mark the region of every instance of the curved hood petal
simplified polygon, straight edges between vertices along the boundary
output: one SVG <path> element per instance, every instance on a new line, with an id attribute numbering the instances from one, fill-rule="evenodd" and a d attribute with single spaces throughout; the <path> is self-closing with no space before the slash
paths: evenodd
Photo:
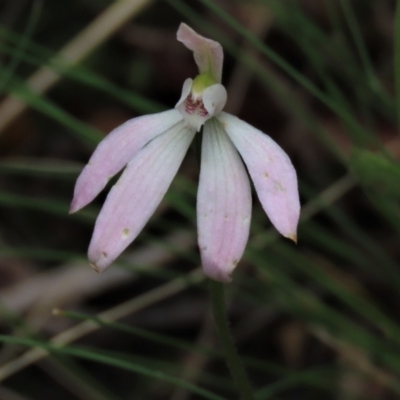
<path id="1" fill-rule="evenodd" d="M 217 42 L 202 36 L 197 33 L 185 23 L 181 23 L 177 33 L 177 40 L 181 42 L 190 50 L 194 52 L 194 58 L 200 73 L 208 72 L 211 73 L 216 82 L 221 82 L 223 61 L 223 50 L 221 45 Z"/>

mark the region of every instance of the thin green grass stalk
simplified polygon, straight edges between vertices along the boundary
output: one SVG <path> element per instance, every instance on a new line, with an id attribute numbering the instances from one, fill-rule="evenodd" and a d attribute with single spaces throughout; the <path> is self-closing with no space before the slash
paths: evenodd
<path id="1" fill-rule="evenodd" d="M 330 256 L 339 257 L 349 263 L 356 265 L 360 268 L 363 268 L 366 264 L 371 270 L 376 267 L 376 263 L 362 251 L 357 248 L 353 243 L 350 243 L 339 234 L 335 234 L 328 228 L 312 220 L 300 225 L 298 236 L 302 238 L 302 243 L 308 243 L 313 248 L 321 249 Z"/>
<path id="2" fill-rule="evenodd" d="M 308 41 L 310 46 L 315 53 L 315 57 L 326 57 L 326 60 L 322 59 L 321 62 L 328 67 L 335 65 L 346 80 L 349 88 L 355 88 L 357 100 L 364 108 L 372 107 L 390 119 L 392 119 L 394 111 L 394 106 L 393 99 L 381 85 L 373 88 L 369 85 L 365 85 L 365 81 L 368 80 L 368 76 L 359 67 L 359 63 L 354 56 L 352 49 L 348 46 L 339 14 L 334 1 L 328 0 L 325 2 L 328 15 L 333 25 L 334 33 L 329 35 L 324 31 L 309 17 L 301 10 L 300 3 L 296 1 L 291 1 L 289 10 L 286 2 L 263 0 L 266 5 L 271 8 L 277 17 L 279 22 L 283 21 L 283 24 L 286 28 L 286 32 L 295 42 L 304 39 Z M 296 23 L 295 27 L 287 27 L 286 20 L 290 21 L 293 19 Z"/>
<path id="3" fill-rule="evenodd" d="M 92 321 L 102 326 L 108 327 L 132 335 L 137 336 L 143 339 L 167 346 L 186 351 L 194 352 L 205 355 L 209 357 L 220 359 L 224 357 L 220 351 L 174 338 L 169 336 L 156 333 L 148 330 L 135 327 L 127 324 L 109 321 L 102 318 L 73 311 L 57 310 L 56 316 L 58 316 L 76 319 L 80 321 Z M 332 377 L 334 374 L 334 369 L 330 366 L 323 368 L 313 369 L 305 371 L 299 372 L 270 363 L 264 360 L 260 360 L 249 357 L 242 357 L 244 365 L 250 367 L 257 371 L 284 377 L 276 383 L 288 380 L 293 383 L 298 382 L 308 383 L 317 387 L 321 387 L 321 378 Z M 264 390 L 269 391 L 266 387 Z"/>
<path id="4" fill-rule="evenodd" d="M 199 268 L 173 281 L 150 290 L 143 294 L 115 306 L 98 315 L 103 318 L 117 320 L 157 303 L 186 289 L 189 285 L 199 283 L 205 279 Z M 0 381 L 4 380 L 13 375 L 17 372 L 48 356 L 49 352 L 39 346 L 39 348 L 32 348 L 20 356 L 4 365 L 0 366 Z M 90 322 L 85 321 L 62 332 L 52 337 L 50 341 L 54 346 L 61 347 L 65 346 L 94 331 L 97 329 L 97 325 Z"/>
<path id="5" fill-rule="evenodd" d="M 295 34 L 292 38 L 296 39 L 300 47 L 311 62 L 311 64 L 325 86 L 330 97 L 335 100 L 338 104 L 342 104 L 349 113 L 357 114 L 348 100 L 343 92 L 336 83 L 334 79 L 327 70 L 329 67 L 326 62 L 316 51 L 315 46 L 310 40 L 304 39 L 299 35 L 297 39 Z M 357 102 L 364 120 L 368 126 L 368 130 L 375 136 L 377 131 L 376 126 L 376 122 L 374 121 L 373 114 L 370 109 L 371 95 L 368 91 L 367 95 L 357 90 L 356 93 Z M 357 137 L 357 143 L 361 145 L 364 143 L 366 138 L 364 136 L 360 137 Z M 364 85 L 354 85 L 357 89 L 361 87 L 364 93 Z M 346 132 L 349 126 L 344 126 Z M 351 81 L 350 87 L 355 84 Z"/>
<path id="6" fill-rule="evenodd" d="M 400 127 L 400 0 L 398 0 L 396 6 L 395 21 L 394 44 L 394 75 L 395 79 L 396 97 L 397 113 L 398 123 Z"/>
<path id="7" fill-rule="evenodd" d="M 152 0 L 138 0 L 134 1 L 128 0 L 119 0 L 108 7 L 96 18 L 90 23 L 77 35 L 58 51 L 57 57 L 72 66 L 78 63 L 92 52 L 123 25 L 127 21 L 143 9 Z M 51 72 L 46 67 L 42 67 L 30 77 L 29 82 L 33 85 L 37 84 L 36 88 L 38 92 L 43 93 L 56 83 L 60 78 L 58 75 Z M 2 126 L 4 128 L 18 115 L 26 108 L 24 101 L 20 102 L 11 100 L 6 104 L 13 107 L 13 111 L 8 117 L 4 119 Z"/>
<path id="8" fill-rule="evenodd" d="M 54 357 L 49 360 L 50 368 L 60 369 L 62 373 L 67 375 L 69 380 L 73 381 L 75 385 L 79 387 L 79 392 L 83 391 L 88 398 L 102 400 L 118 400 L 112 394 L 86 371 L 84 370 L 69 358 L 64 356 L 65 357 Z M 0 314 L 3 321 L 14 330 L 12 336 L 16 337 L 27 336 L 34 340 L 43 340 L 38 334 L 37 330 L 30 326 L 23 317 L 16 313 L 7 309 L 1 302 L 0 305 Z M 8 345 L 14 346 L 12 343 Z M 19 353 L 19 348 L 16 352 Z M 0 353 L 0 359 L 2 354 Z"/>
<path id="9" fill-rule="evenodd" d="M 316 46 L 315 51 L 321 58 L 325 62 L 322 57 L 327 55 L 330 62 L 340 59 L 346 65 L 342 72 L 346 73 L 348 79 L 360 78 L 360 73 L 359 69 L 351 50 L 347 47 L 345 42 L 338 42 L 317 25 L 314 20 L 302 11 L 301 3 L 295 0 L 290 2 L 277 0 L 273 1 L 269 0 L 261 0 L 265 5 L 272 10 L 278 21 L 285 29 L 286 34 L 294 40 L 301 39 L 305 39 Z M 336 25 L 337 34 L 343 34 L 339 18 Z M 326 0 L 333 8 L 335 3 L 331 0 Z M 343 64 L 334 64 L 339 67 Z"/>
<path id="10" fill-rule="evenodd" d="M 87 374 L 83 373 L 81 368 L 79 374 L 76 373 L 76 369 L 80 368 L 65 357 L 59 359 L 55 358 L 50 359 L 49 363 L 52 369 L 61 370 L 63 374 L 66 374 L 70 380 L 73 380 L 75 386 L 78 386 L 80 392 L 84 392 L 86 396 L 92 399 L 95 398 L 99 400 L 107 400 L 104 395 L 108 391 L 103 386 L 101 392 L 92 386 L 93 385 L 98 387 L 100 384 Z M 12 311 L 8 310 L 4 305 L 0 303 L 0 313 L 2 318 L 13 330 L 12 336 L 16 337 L 27 336 L 34 340 L 44 340 L 38 334 L 37 330 L 32 328 L 22 317 Z M 109 393 L 108 393 L 108 399 L 118 400 Z M 3 355 L 5 348 L 3 348 L 0 357 Z M 17 346 L 14 344 L 8 344 L 8 346 Z M 16 353 L 19 353 L 20 349 L 17 349 Z M 8 347 L 6 351 L 10 350 Z"/>
<path id="11" fill-rule="evenodd" d="M 182 366 L 172 361 L 165 361 L 143 356 L 127 354 L 125 352 L 117 351 L 112 351 L 101 349 L 96 349 L 100 354 L 125 360 L 135 364 L 137 364 L 149 369 L 163 371 L 168 371 L 168 374 L 174 377 L 188 371 L 193 372 L 200 372 L 191 366 L 185 367 L 185 371 L 183 371 Z M 228 378 L 217 376 L 207 372 L 201 371 L 200 379 L 201 382 L 217 389 L 223 390 L 229 393 L 235 393 L 235 389 L 232 385 L 232 381 Z"/>
<path id="12" fill-rule="evenodd" d="M 351 243 L 357 244 L 367 257 L 371 258 L 371 262 L 376 265 L 371 269 L 371 273 L 379 279 L 385 278 L 386 283 L 394 287 L 398 293 L 400 288 L 399 264 L 393 260 L 386 250 L 363 229 L 357 226 L 353 219 L 348 216 L 339 207 L 333 206 L 323 208 L 325 215 L 339 228 L 344 239 Z M 302 182 L 302 194 L 307 198 L 311 198 L 316 192 Z M 320 201 L 318 197 L 313 197 L 314 201 Z M 375 267 L 379 264 L 379 270 Z M 367 267 L 371 264 L 365 264 Z"/>
<path id="13" fill-rule="evenodd" d="M 127 324 L 110 321 L 105 319 L 73 311 L 57 310 L 56 315 L 76 319 L 82 321 L 92 321 L 102 326 L 109 327 L 116 330 L 145 339 L 149 341 L 154 342 L 185 351 L 195 352 L 201 354 L 214 358 L 222 359 L 224 356 L 221 352 L 212 348 L 190 343 L 183 340 L 179 340 L 169 336 L 156 333 L 148 330 L 135 327 Z M 279 375 L 289 375 L 294 372 L 283 367 L 261 360 L 254 359 L 250 357 L 244 357 L 243 359 L 246 365 L 250 366 L 256 370 Z"/>
<path id="14" fill-rule="evenodd" d="M 302 265 L 301 270 L 313 279 L 316 279 L 320 284 L 338 297 L 342 301 L 368 319 L 380 329 L 381 329 L 394 340 L 400 337 L 400 327 L 394 323 L 375 305 L 371 301 L 367 301 L 359 296 L 355 296 L 345 288 L 335 282 L 331 277 L 300 254 L 285 242 L 278 242 L 271 251 L 278 251 L 283 258 L 280 262 L 282 264 L 279 268 L 285 269 L 289 261 L 294 265 L 298 266 Z M 363 259 L 357 253 L 353 253 L 353 247 L 344 242 L 345 247 L 342 250 L 342 255 L 346 257 L 348 252 L 353 254 L 354 262 L 358 263 Z M 376 268 L 376 261 L 367 259 L 360 267 L 369 266 L 372 272 L 377 273 Z M 328 233 L 318 231 L 316 240 L 326 242 L 330 238 Z M 334 251 L 337 253 L 340 249 L 341 243 L 337 239 L 334 243 Z M 306 228 L 303 224 L 300 233 Z M 398 289 L 398 283 L 394 286 Z M 310 222 L 306 226 L 310 227 Z M 260 224 L 258 229 L 262 229 Z M 255 221 L 254 225 L 258 225 Z"/>
<path id="15" fill-rule="evenodd" d="M 53 356 L 48 360 L 46 371 L 53 371 L 57 374 L 63 373 L 63 379 L 68 380 L 68 385 L 67 389 L 73 394 L 76 395 L 77 390 L 70 390 L 71 385 L 78 388 L 78 395 L 85 399 L 106 400 L 122 400 L 118 397 L 101 382 L 93 377 L 88 371 L 83 368 L 74 360 L 72 358 L 65 355 L 55 355 L 53 352 Z M 50 377 L 53 375 L 48 372 Z"/>
<path id="16" fill-rule="evenodd" d="M 364 189 L 364 193 L 365 192 L 370 202 L 380 213 L 380 214 L 398 235 L 400 234 L 400 211 L 399 204 L 398 200 L 389 197 L 375 192 L 370 190 Z"/>
<path id="17" fill-rule="evenodd" d="M 40 348 L 48 351 L 52 353 L 59 353 L 97 362 L 136 373 L 143 376 L 153 379 L 160 380 L 185 389 L 206 399 L 211 400 L 225 400 L 224 398 L 209 391 L 164 373 L 161 371 L 156 371 L 113 356 L 106 355 L 95 351 L 73 346 L 61 346 L 35 340 L 23 338 L 18 338 L 5 335 L 0 335 L 0 341 L 6 343 L 12 343 L 34 348 Z"/>
<path id="18" fill-rule="evenodd" d="M 19 80 L 14 76 L 8 83 L 6 87 L 7 92 L 12 94 L 19 98 L 28 104 L 33 108 L 42 113 L 59 122 L 70 129 L 73 134 L 92 148 L 102 139 L 103 135 L 98 131 L 70 115 L 62 109 L 43 96 L 39 95 L 26 86 L 24 82 Z M 96 82 L 97 87 L 110 91 L 121 99 L 121 95 L 126 101 L 132 102 L 133 96 L 127 96 L 105 80 L 96 76 L 92 76 L 90 79 L 91 83 Z M 155 106 L 151 105 L 143 105 L 146 109 L 150 108 L 154 111 Z M 5 72 L 0 70 L 0 78 L 4 77 Z M 86 78 L 85 83 L 90 82 Z M 138 105 L 137 100 L 134 105 Z M 89 77 L 90 73 L 85 76 Z M 78 76 L 82 77 L 82 73 Z"/>
<path id="19" fill-rule="evenodd" d="M 361 315 L 394 342 L 400 343 L 400 326 L 394 322 L 380 310 L 378 306 L 373 303 L 371 299 L 366 299 L 353 293 L 346 287 L 334 279 L 317 265 L 285 243 L 281 242 L 276 244 L 273 249 L 282 259 L 282 267 L 289 264 L 297 268 L 330 292 L 350 308 Z"/>
<path id="20" fill-rule="evenodd" d="M 32 35 L 37 24 L 39 20 L 40 14 L 42 10 L 43 4 L 41 0 L 35 0 L 32 5 L 29 19 L 25 29 L 15 46 L 13 50 L 12 58 L 10 63 L 4 69 L 4 73 L 0 81 L 0 94 L 2 93 L 5 86 L 12 76 L 16 70 L 18 66 L 22 60 L 29 44 L 29 39 Z"/>
<path id="21" fill-rule="evenodd" d="M 204 355 L 222 358 L 222 353 L 211 348 L 193 344 L 164 335 L 156 333 L 152 331 L 140 328 L 122 323 L 111 321 L 105 319 L 74 311 L 64 310 L 57 310 L 56 315 L 63 317 L 72 318 L 81 321 L 92 321 L 100 326 L 107 327 L 151 341 L 182 350 L 200 353 Z"/>
<path id="22" fill-rule="evenodd" d="M 333 2 L 332 0 L 324 0 L 324 3 L 326 11 L 332 27 L 334 31 L 335 35 L 340 35 L 341 39 L 343 39 L 343 32 L 342 23 L 337 6 L 337 2 Z"/>
<path id="23" fill-rule="evenodd" d="M 14 76 L 7 88 L 7 92 L 9 92 L 28 104 L 33 108 L 39 111 L 62 124 L 70 129 L 72 133 L 90 147 L 93 148 L 102 139 L 103 135 L 97 130 L 91 127 L 70 115 L 62 109 L 43 96 L 39 95 L 26 86 L 24 82 L 16 80 Z M 0 68 L 0 77 L 2 77 L 3 73 Z"/>
<path id="24" fill-rule="evenodd" d="M 99 211 L 92 206 L 75 214 L 69 215 L 69 204 L 63 201 L 59 201 L 54 199 L 50 199 L 36 198 L 14 194 L 15 193 L 0 192 L 0 205 L 5 207 L 36 210 L 66 218 L 70 218 L 78 221 L 93 224 Z"/>
<path id="25" fill-rule="evenodd" d="M 361 32 L 359 25 L 353 11 L 351 2 L 344 0 L 340 0 L 340 3 L 349 28 L 353 37 L 354 42 L 358 51 L 360 59 L 365 71 L 367 86 L 371 89 L 373 93 L 382 93 L 383 91 L 382 87 L 376 75 L 364 41 Z M 368 96 L 366 96 L 357 89 L 357 99 L 362 108 L 362 114 L 364 118 L 368 123 L 369 129 L 376 132 L 376 123 L 373 118 L 373 114 L 368 109 Z M 365 85 L 356 85 L 357 88 L 363 88 Z"/>
<path id="26" fill-rule="evenodd" d="M 353 37 L 354 42 L 357 48 L 360 58 L 369 80 L 368 82 L 372 89 L 379 88 L 380 84 L 377 78 L 365 44 L 362 35 L 356 18 L 353 11 L 351 3 L 347 0 L 339 0 L 345 17 L 349 28 Z"/>
<path id="27" fill-rule="evenodd" d="M 374 277 L 382 282 L 386 281 L 395 286 L 397 290 L 399 289 L 400 277 L 391 282 L 392 277 L 394 277 L 398 266 L 391 260 L 387 260 L 387 257 L 382 258 L 375 256 L 377 249 L 380 255 L 382 249 L 378 250 L 375 241 L 369 237 L 367 239 L 371 244 L 372 248 L 369 248 L 367 244 L 362 242 L 362 238 L 359 236 L 355 242 L 353 238 L 357 234 L 353 232 L 352 227 L 345 226 L 346 232 L 339 232 L 335 234 L 328 229 L 313 221 L 308 221 L 300 226 L 299 238 L 301 236 L 306 243 L 308 240 L 312 247 L 322 248 L 325 252 L 336 257 L 340 257 L 347 262 L 359 268 L 359 270 L 363 270 L 367 267 Z M 382 271 L 382 264 L 387 265 L 388 270 L 384 267 Z M 377 263 L 380 263 L 380 269 L 376 268 Z M 356 232 L 362 231 L 357 226 Z M 361 237 L 367 237 L 364 232 Z"/>
<path id="28" fill-rule="evenodd" d="M 84 166 L 85 165 L 79 163 L 61 159 L 57 159 L 28 157 L 9 157 L 0 159 L 0 173 L 5 175 L 20 176 L 28 176 L 38 178 L 56 178 L 59 180 L 75 181 Z"/>
<path id="29" fill-rule="evenodd" d="M 226 312 L 224 293 L 224 287 L 222 283 L 211 280 L 209 280 L 212 306 L 214 318 L 219 338 L 224 351 L 227 363 L 234 381 L 239 392 L 242 400 L 254 400 L 253 390 L 248 378 L 245 370 L 237 352 L 230 330 Z"/>
<path id="30" fill-rule="evenodd" d="M 25 62 L 39 67 L 46 64 L 50 69 L 67 78 L 94 88 L 110 95 L 141 113 L 159 112 L 167 109 L 164 105 L 144 97 L 137 93 L 120 88 L 105 78 L 96 73 L 81 66 L 67 67 L 61 64 L 55 57 L 56 54 L 49 51 L 50 55 L 46 56 L 39 55 L 23 54 L 21 59 Z M 13 45 L 7 45 L 0 42 L 0 51 L 9 54 L 13 54 L 14 50 Z"/>
<path id="31" fill-rule="evenodd" d="M 333 373 L 331 368 L 320 367 L 316 369 L 298 372 L 290 376 L 283 378 L 276 382 L 271 384 L 256 392 L 256 399 L 261 400 L 276 399 L 276 395 L 287 390 L 294 388 L 310 379 L 318 381 L 318 387 L 322 389 L 334 389 L 334 384 L 339 375 L 338 372 Z"/>
<path id="32" fill-rule="evenodd" d="M 87 263 L 87 257 L 79 253 L 75 253 L 71 251 L 63 251 L 37 247 L 21 247 L 23 246 L 15 247 L 1 245 L 0 248 L 0 257 L 10 257 L 27 259 L 34 260 L 48 261 L 69 262 L 76 262 L 78 261 Z"/>
<path id="33" fill-rule="evenodd" d="M 349 113 L 355 114 L 356 112 L 346 98 L 344 94 L 333 78 L 328 72 L 326 63 L 315 50 L 314 44 L 306 39 L 302 39 L 299 34 L 297 41 L 301 49 L 311 62 L 311 65 L 317 73 L 326 88 L 327 92 L 331 98 L 339 104 L 342 104 L 344 109 L 347 109 Z M 359 109 L 360 107 L 362 116 L 368 127 L 368 131 L 374 136 L 380 145 L 380 141 L 376 136 L 376 124 L 374 120 L 373 115 L 369 107 L 370 96 L 366 96 L 358 91 L 356 93 Z M 359 135 L 353 138 L 357 144 L 362 146 L 368 144 L 368 139 L 363 135 Z M 343 125 L 344 131 L 347 131 L 350 127 L 346 124 Z M 360 84 L 355 87 L 360 87 Z"/>
<path id="34" fill-rule="evenodd" d="M 323 48 L 319 41 L 323 38 L 323 45 L 336 48 L 329 37 L 309 20 L 301 13 L 297 2 L 292 2 L 290 6 L 290 13 L 287 12 L 287 7 L 284 2 L 268 1 L 267 4 L 271 9 L 278 20 L 282 24 L 286 34 L 299 45 L 303 52 L 311 62 L 314 68 L 330 93 L 331 97 L 336 98 L 336 102 L 345 104 L 347 109 L 351 111 L 351 106 L 347 101 L 338 86 L 328 72 L 328 68 L 332 65 L 327 64 L 328 61 L 321 57 L 320 48 L 324 51 L 323 55 L 327 54 L 327 49 Z M 346 56 L 342 50 L 339 54 L 335 52 L 335 56 L 339 57 L 343 60 Z"/>
<path id="35" fill-rule="evenodd" d="M 375 265 L 379 265 L 379 270 L 374 269 L 373 273 L 382 275 L 382 273 L 386 275 L 386 282 L 395 287 L 397 291 L 400 289 L 399 264 L 395 261 L 392 258 L 384 248 L 361 228 L 356 225 L 353 220 L 337 207 L 332 207 L 325 210 L 326 215 L 339 227 L 344 235 L 349 239 L 357 243 L 366 254 L 373 259 Z"/>
<path id="36" fill-rule="evenodd" d="M 110 327 L 110 328 L 154 342 L 178 349 L 186 351 L 194 352 L 218 359 L 224 358 L 224 355 L 220 351 L 207 347 L 176 339 L 172 337 L 152 332 L 148 330 L 135 327 L 125 324 L 106 320 L 106 319 L 77 312 L 61 310 L 57 310 L 56 315 L 76 319 L 82 321 L 92 321 L 96 323 L 100 326 Z M 249 357 L 243 357 L 243 362 L 248 366 L 254 369 L 268 374 L 272 374 L 280 376 L 284 375 L 285 376 L 296 372 L 275 364 L 270 363 L 264 360 L 260 360 Z"/>
<path id="37" fill-rule="evenodd" d="M 302 288 L 296 283 L 280 268 L 267 262 L 263 253 L 251 251 L 252 259 L 255 265 L 266 274 L 267 279 L 264 284 L 260 289 L 259 294 L 263 296 L 267 290 L 275 296 L 275 302 L 281 307 L 283 307 L 306 323 L 315 329 L 321 329 L 341 342 L 350 344 L 356 348 L 362 349 L 368 354 L 375 359 L 398 372 L 400 371 L 400 348 L 397 343 L 393 343 L 386 339 L 378 338 L 359 326 L 341 313 L 328 306 L 319 300 L 316 296 Z M 393 384 L 399 384 L 397 378 L 393 378 Z M 257 286 L 253 285 L 251 290 L 255 291 Z M 264 286 L 266 282 L 269 286 Z"/>

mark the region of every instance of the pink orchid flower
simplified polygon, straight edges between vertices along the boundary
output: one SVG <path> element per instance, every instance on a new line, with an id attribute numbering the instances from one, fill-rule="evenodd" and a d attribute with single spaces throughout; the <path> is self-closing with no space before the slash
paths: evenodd
<path id="1" fill-rule="evenodd" d="M 88 252 L 89 259 L 95 271 L 104 271 L 138 235 L 159 205 L 178 169 L 196 133 L 203 127 L 203 134 L 200 178 L 197 199 L 198 240 L 204 272 L 212 279 L 224 282 L 230 281 L 232 273 L 243 254 L 249 236 L 252 202 L 250 183 L 242 159 L 246 165 L 263 208 L 276 228 L 282 235 L 295 241 L 300 209 L 296 172 L 288 156 L 270 137 L 236 117 L 222 111 L 227 99 L 227 93 L 221 82 L 223 58 L 223 50 L 219 43 L 201 36 L 182 22 L 177 33 L 177 39 L 193 52 L 200 74 L 193 80 L 189 78 L 184 82 L 181 98 L 173 110 L 131 119 L 111 132 L 98 146 L 76 182 L 74 197 L 71 206 L 71 212 L 75 212 L 91 202 L 106 185 L 110 178 L 126 167 L 117 183 L 113 186 L 97 219 Z"/>

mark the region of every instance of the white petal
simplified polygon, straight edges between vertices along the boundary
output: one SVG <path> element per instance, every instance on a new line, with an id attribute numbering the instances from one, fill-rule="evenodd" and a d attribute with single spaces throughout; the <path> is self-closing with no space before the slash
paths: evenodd
<path id="1" fill-rule="evenodd" d="M 231 274 L 243 254 L 248 239 L 251 214 L 251 191 L 248 177 L 240 157 L 232 143 L 217 119 L 213 118 L 204 125 L 202 148 L 200 179 L 197 200 L 198 238 L 204 272 L 213 279 L 226 282 L 231 280 Z"/>
<path id="2" fill-rule="evenodd" d="M 224 86 L 220 84 L 215 84 L 210 86 L 204 90 L 203 95 L 203 103 L 205 108 L 211 117 L 217 115 L 221 112 L 225 105 L 227 100 L 227 94 L 226 90 Z"/>
<path id="3" fill-rule="evenodd" d="M 161 201 L 178 169 L 194 136 L 194 132 L 185 129 L 183 121 L 149 143 L 137 155 L 127 166 L 121 177 L 111 190 L 97 220 L 88 253 L 89 259 L 95 269 L 101 272 L 110 265 L 131 242 L 135 239 L 149 219 Z"/>
<path id="4" fill-rule="evenodd" d="M 281 234 L 296 241 L 296 232 L 300 211 L 300 206 L 296 172 L 287 154 L 267 135 L 236 117 L 223 112 L 217 117 L 241 155 L 248 169 L 253 181 L 262 206 L 273 224 Z"/>
<path id="5" fill-rule="evenodd" d="M 197 33 L 185 23 L 181 23 L 177 33 L 177 40 L 181 42 L 189 49 L 193 51 L 195 61 L 199 69 L 200 73 L 208 72 L 211 73 L 214 78 L 217 82 L 221 82 L 223 61 L 223 50 L 221 45 L 217 42 L 202 36 Z"/>
<path id="6" fill-rule="evenodd" d="M 83 170 L 77 180 L 74 192 L 74 198 L 71 205 L 71 212 L 77 211 L 92 201 L 105 186 L 111 177 L 117 173 L 135 156 L 138 151 L 150 141 L 179 122 L 183 118 L 177 110 L 170 110 L 163 112 L 139 117 L 131 119 L 115 129 L 110 133 L 101 141 L 92 155 L 88 163 Z"/>

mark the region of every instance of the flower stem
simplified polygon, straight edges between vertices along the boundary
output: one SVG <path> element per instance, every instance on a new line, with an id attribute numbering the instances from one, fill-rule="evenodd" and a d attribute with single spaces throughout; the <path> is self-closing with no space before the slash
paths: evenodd
<path id="1" fill-rule="evenodd" d="M 242 400 L 254 400 L 253 391 L 245 370 L 237 352 L 229 327 L 229 323 L 227 317 L 224 296 L 224 288 L 222 283 L 210 280 L 210 288 L 213 312 L 215 322 L 219 338 L 222 344 L 228 366 L 234 381 L 240 393 Z"/>

